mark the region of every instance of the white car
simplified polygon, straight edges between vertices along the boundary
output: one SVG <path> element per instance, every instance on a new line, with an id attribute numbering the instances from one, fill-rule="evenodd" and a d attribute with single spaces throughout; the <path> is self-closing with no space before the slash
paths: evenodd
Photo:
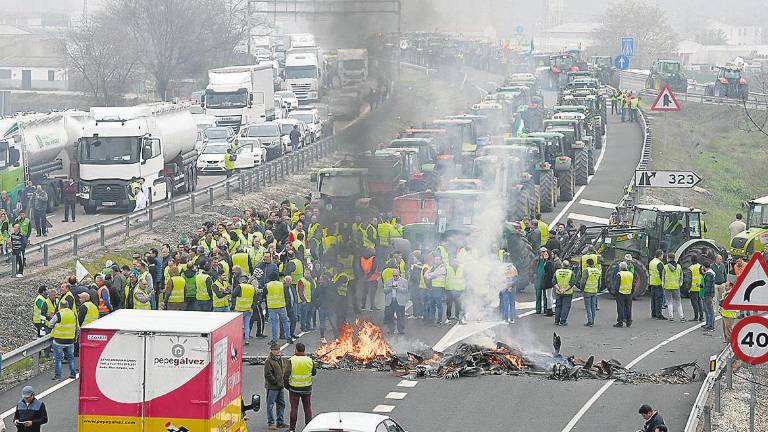
<path id="1" fill-rule="evenodd" d="M 288 143 L 290 146 L 290 133 L 295 125 L 298 126 L 299 131 L 301 134 L 301 139 L 299 145 L 300 149 L 301 148 L 311 143 L 311 136 L 310 131 L 306 124 L 303 122 L 294 118 L 289 118 L 276 121 L 280 124 L 281 134 L 285 137 L 287 137 Z"/>
<path id="2" fill-rule="evenodd" d="M 220 174 L 225 172 L 224 163 L 224 156 L 226 153 L 227 149 L 231 148 L 230 143 L 214 142 L 205 145 L 202 152 L 199 157 L 197 163 L 197 169 L 200 174 Z"/>
<path id="3" fill-rule="evenodd" d="M 259 138 L 262 146 L 267 150 L 267 160 L 271 160 L 277 157 L 281 156 L 285 153 L 290 151 L 290 141 L 287 137 L 282 135 L 279 124 L 275 121 L 251 124 L 241 127 L 241 137 L 246 137 Z"/>
<path id="4" fill-rule="evenodd" d="M 235 152 L 236 156 L 235 163 L 235 169 L 249 169 L 266 162 L 267 158 L 267 150 L 262 146 L 259 138 L 244 137 L 240 137 L 235 140 Z"/>
<path id="5" fill-rule="evenodd" d="M 288 116 L 289 119 L 293 118 L 301 121 L 305 123 L 309 129 L 312 143 L 322 137 L 322 126 L 318 110 L 314 109 L 303 109 L 290 112 Z"/>
<path id="6" fill-rule="evenodd" d="M 275 92 L 275 95 L 281 96 L 283 100 L 287 105 L 289 110 L 299 109 L 299 101 L 295 94 L 292 91 L 284 90 Z"/>
<path id="7" fill-rule="evenodd" d="M 405 432 L 405 430 L 392 419 L 387 416 L 377 414 L 354 412 L 330 412 L 317 415 L 306 426 L 302 432 L 327 432 L 331 431 L 336 432 Z"/>

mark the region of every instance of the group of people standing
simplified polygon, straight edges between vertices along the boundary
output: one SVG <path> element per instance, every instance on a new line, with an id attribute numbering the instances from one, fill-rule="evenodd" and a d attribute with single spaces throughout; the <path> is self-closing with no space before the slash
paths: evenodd
<path id="1" fill-rule="evenodd" d="M 638 122 L 639 120 L 639 106 L 641 98 L 639 94 L 635 94 L 630 90 L 617 89 L 611 96 L 611 114 L 613 114 L 621 116 L 621 121 Z"/>

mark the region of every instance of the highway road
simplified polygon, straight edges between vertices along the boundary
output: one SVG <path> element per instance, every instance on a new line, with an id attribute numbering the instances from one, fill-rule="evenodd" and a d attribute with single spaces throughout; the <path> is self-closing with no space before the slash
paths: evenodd
<path id="1" fill-rule="evenodd" d="M 564 382 L 531 376 L 488 376 L 451 381 L 435 379 L 413 380 L 398 378 L 386 373 L 367 371 L 321 370 L 315 381 L 314 412 L 344 410 L 387 411 L 409 431 L 528 430 L 561 432 L 598 430 L 605 431 L 636 431 L 642 423 L 636 409 L 644 402 L 659 409 L 673 431 L 682 429 L 700 384 L 674 385 L 639 384 L 630 385 L 598 380 Z M 433 327 L 414 320 L 407 320 L 407 336 L 388 336 L 389 343 L 400 351 L 424 345 L 452 350 L 451 341 L 465 336 L 469 342 L 479 337 L 519 344 L 534 349 L 549 350 L 553 330 L 563 337 L 563 354 L 617 360 L 638 370 L 654 372 L 663 367 L 693 361 L 705 366 L 710 355 L 723 349 L 722 335 L 701 335 L 700 324 L 650 320 L 648 299 L 634 301 L 634 325 L 630 328 L 615 329 L 615 303 L 607 296 L 602 296 L 595 328 L 583 328 L 584 308 L 582 302 L 574 301 L 569 327 L 554 327 L 551 319 L 532 313 L 532 292 L 520 294 L 517 323 L 513 325 L 494 323 L 470 323 L 466 325 Z M 597 170 L 587 186 L 578 188 L 574 201 L 559 204 L 555 212 L 544 216 L 551 224 L 571 218 L 578 223 L 598 223 L 609 216 L 613 205 L 621 198 L 623 185 L 629 180 L 639 157 L 642 137 L 638 124 L 622 123 L 612 116 L 609 120 L 606 146 L 599 156 Z M 48 407 L 50 422 L 48 430 L 71 431 L 76 430 L 77 380 L 66 380 L 56 384 L 48 372 L 29 381 L 42 396 Z M 258 393 L 264 395 L 262 367 L 245 365 L 243 394 Z M 17 401 L 21 385 L 0 394 L 0 413 L 5 417 Z M 245 355 L 265 355 L 268 351 L 265 339 L 255 339 L 245 350 Z M 250 430 L 267 430 L 263 412 L 255 415 L 248 423 Z M 301 335 L 301 339 L 312 351 L 320 344 L 317 331 Z M 487 75 L 471 73 L 471 79 L 483 87 L 489 87 Z M 378 323 L 382 321 L 382 312 L 364 312 L 364 317 Z M 475 334 L 479 328 L 492 328 L 483 334 Z M 687 315 L 692 316 L 690 305 L 685 304 Z"/>

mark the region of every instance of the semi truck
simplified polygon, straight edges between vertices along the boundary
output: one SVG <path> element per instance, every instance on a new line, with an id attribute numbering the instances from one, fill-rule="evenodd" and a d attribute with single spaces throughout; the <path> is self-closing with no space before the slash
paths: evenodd
<path id="1" fill-rule="evenodd" d="M 158 103 L 129 107 L 91 107 L 91 117 L 83 127 L 77 145 L 77 155 L 79 174 L 78 199 L 88 214 L 94 213 L 100 207 L 123 208 L 131 209 L 133 203 L 131 199 L 131 183 L 138 179 L 143 179 L 150 203 L 168 199 L 177 193 L 193 191 L 197 183 L 196 165 L 198 153 L 195 147 L 197 135 L 197 125 L 187 106 L 167 103 Z"/>
<path id="2" fill-rule="evenodd" d="M 250 409 L 258 411 L 261 397 L 252 395 L 247 403 L 243 403 L 242 388 L 243 319 L 241 313 L 135 310 L 121 309 L 82 327 L 80 335 L 80 374 L 78 400 L 78 432 L 205 431 L 235 432 L 247 430 L 243 411 Z"/>
<path id="3" fill-rule="evenodd" d="M 342 88 L 344 86 L 360 84 L 364 83 L 368 77 L 368 54 L 366 49 L 339 49 L 337 56 L 338 72 Z"/>
<path id="4" fill-rule="evenodd" d="M 238 131 L 241 126 L 251 123 L 275 120 L 273 67 L 270 63 L 259 65 L 233 66 L 208 70 L 209 83 L 203 96 L 203 104 L 207 113 L 216 117 L 218 126 L 228 126 Z"/>
<path id="5" fill-rule="evenodd" d="M 300 102 L 315 102 L 319 100 L 321 96 L 320 85 L 320 68 L 317 55 L 310 53 L 297 53 L 289 51 L 286 57 L 284 73 L 284 83 L 285 89 L 294 93 Z"/>
<path id="6" fill-rule="evenodd" d="M 44 114 L 38 113 L 28 114 L 0 120 L 0 187 L 8 193 L 12 205 L 23 199 L 20 195 L 26 181 L 30 180 L 36 185 L 41 185 L 45 188 L 49 198 L 48 207 L 49 212 L 60 203 L 64 178 L 76 175 L 72 171 L 74 160 L 72 153 L 80 132 L 80 126 L 88 117 L 88 113 L 81 111 L 67 111 Z"/>

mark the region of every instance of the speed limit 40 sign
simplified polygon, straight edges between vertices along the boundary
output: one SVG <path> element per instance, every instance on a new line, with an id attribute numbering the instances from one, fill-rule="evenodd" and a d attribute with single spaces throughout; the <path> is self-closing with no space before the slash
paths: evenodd
<path id="1" fill-rule="evenodd" d="M 754 365 L 760 364 L 768 361 L 768 318 L 760 316 L 751 316 L 740 320 L 734 327 L 732 332 L 730 341 L 733 351 L 737 358 L 749 364 Z"/>

